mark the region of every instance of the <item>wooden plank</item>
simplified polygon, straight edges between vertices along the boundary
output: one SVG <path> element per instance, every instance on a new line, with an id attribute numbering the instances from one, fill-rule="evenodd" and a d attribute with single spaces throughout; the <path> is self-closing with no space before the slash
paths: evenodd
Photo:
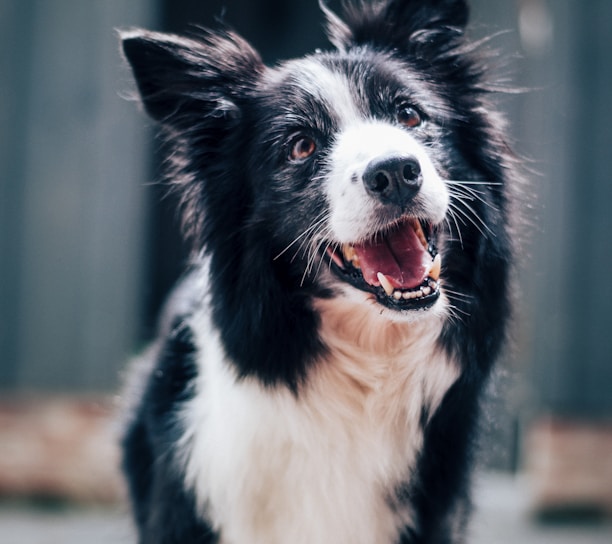
<path id="1" fill-rule="evenodd" d="M 18 28 L 25 34 L 17 37 L 30 45 L 12 69 L 22 71 L 21 100 L 14 143 L 16 176 L 11 182 L 21 196 L 20 214 L 6 220 L 12 233 L 19 237 L 19 247 L 6 272 L 19 282 L 10 285 L 12 301 L 1 317 L 12 326 L 10 336 L 13 349 L 12 360 L 3 362 L 13 370 L 10 379 L 14 387 L 68 390 L 72 388 L 101 389 L 115 387 L 119 370 L 135 346 L 139 315 L 145 200 L 144 186 L 148 179 L 148 141 L 144 117 L 119 94 L 129 88 L 129 77 L 121 62 L 115 27 L 151 23 L 154 0 L 85 2 L 67 0 L 25 1 L 16 8 L 14 17 L 26 18 Z"/>
<path id="2" fill-rule="evenodd" d="M 591 515 L 612 514 L 612 424 L 600 422 L 550 418 L 539 420 L 530 430 L 527 441 L 529 454 L 527 460 L 527 472 L 530 477 L 531 487 L 530 494 L 534 511 L 544 517 L 554 517 L 571 514 Z"/>
<path id="3" fill-rule="evenodd" d="M 22 237 L 21 226 L 24 193 L 23 188 L 24 152 L 26 134 L 22 116 L 27 107 L 28 88 L 26 68 L 31 46 L 29 40 L 31 16 L 31 2 L 16 3 L 11 0 L 0 0 L 0 354 L 0 388 L 4 389 L 15 382 L 17 367 L 18 294 L 20 281 Z"/>
<path id="4" fill-rule="evenodd" d="M 124 496 L 124 488 L 119 472 L 118 430 L 112 401 L 104 397 L 45 397 L 3 398 L 0 402 L 0 497 L 40 498 L 105 503 L 116 501 Z"/>
<path id="5" fill-rule="evenodd" d="M 539 129 L 547 145 L 542 163 L 544 176 L 540 177 L 541 215 L 537 230 L 541 232 L 534 250 L 534 261 L 530 281 L 534 282 L 535 329 L 533 335 L 535 380 L 542 407 L 554 413 L 589 416 L 612 416 L 612 394 L 608 391 L 612 378 L 612 322 L 609 309 L 612 304 L 612 285 L 605 278 L 606 272 L 612 265 L 612 215 L 608 210 L 612 189 L 609 179 L 612 162 L 609 146 L 612 136 L 612 104 L 607 96 L 612 80 L 609 53 L 612 49 L 612 37 L 608 31 L 612 22 L 612 5 L 604 0 L 595 0 L 587 11 L 579 1 L 548 3 L 554 19 L 555 45 L 538 64 L 547 76 L 538 82 L 543 88 L 543 125 L 531 127 L 532 133 Z"/>

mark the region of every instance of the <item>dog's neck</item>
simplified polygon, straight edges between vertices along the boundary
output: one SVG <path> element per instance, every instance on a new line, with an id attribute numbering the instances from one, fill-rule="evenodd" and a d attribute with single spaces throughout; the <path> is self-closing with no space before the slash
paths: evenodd
<path id="1" fill-rule="evenodd" d="M 372 411 L 371 417 L 381 422 L 388 418 L 406 418 L 406 412 L 416 412 L 424 406 L 435 409 L 448 389 L 458 376 L 458 367 L 437 344 L 444 322 L 438 314 L 420 314 L 417 318 L 404 321 L 390 320 L 373 305 L 365 308 L 350 301 L 335 300 L 318 300 L 316 305 L 321 317 L 320 335 L 329 353 L 318 365 L 313 375 L 313 387 L 325 396 L 340 395 L 351 399 L 350 403 L 362 406 Z"/>
<path id="2" fill-rule="evenodd" d="M 442 328 L 443 320 L 439 313 L 423 313 L 410 317 L 396 318 L 390 310 L 383 309 L 374 301 L 365 304 L 346 299 L 337 298 L 333 299 L 317 299 L 314 304 L 321 318 L 320 333 L 327 347 L 332 351 L 360 353 L 367 360 L 391 360 L 404 357 L 420 344 L 425 344 L 431 355 Z"/>

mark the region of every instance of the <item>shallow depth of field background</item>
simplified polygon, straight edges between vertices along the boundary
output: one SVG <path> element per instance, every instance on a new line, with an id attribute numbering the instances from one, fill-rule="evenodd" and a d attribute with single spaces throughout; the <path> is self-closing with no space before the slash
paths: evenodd
<path id="1" fill-rule="evenodd" d="M 0 541 L 7 527 L 29 526 L 32 515 L 43 512 L 53 524 L 56 514 L 87 506 L 86 515 L 74 517 L 85 528 L 101 523 L 88 507 L 123 508 L 121 482 L 116 470 L 116 409 L 123 368 L 153 335 L 157 310 L 185 263 L 186 251 L 180 240 L 174 200 L 157 181 L 160 158 L 154 127 L 129 97 L 134 90 L 129 71 L 120 56 L 116 29 L 138 26 L 167 31 L 185 31 L 190 23 L 213 27 L 220 15 L 258 48 L 268 63 L 326 46 L 317 0 L 0 0 Z M 561 529 L 551 541 L 560 542 L 577 524 L 590 529 L 575 542 L 597 542 L 612 516 L 612 252 L 612 2 L 604 0 L 486 0 L 472 0 L 472 37 L 494 36 L 486 47 L 500 51 L 489 60 L 495 77 L 521 92 L 499 95 L 499 105 L 508 118 L 515 149 L 524 160 L 529 184 L 521 188 L 520 212 L 529 221 L 520 234 L 516 321 L 509 350 L 493 379 L 483 425 L 478 500 L 485 510 L 496 504 L 498 529 L 511 519 L 537 529 L 544 522 Z"/>

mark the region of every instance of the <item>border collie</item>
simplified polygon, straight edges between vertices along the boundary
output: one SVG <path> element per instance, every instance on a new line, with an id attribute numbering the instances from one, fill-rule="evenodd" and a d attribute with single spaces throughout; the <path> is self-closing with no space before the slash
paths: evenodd
<path id="1" fill-rule="evenodd" d="M 138 364 L 131 395 L 135 395 L 123 441 L 124 466 L 141 544 L 435 544 L 463 542 L 469 509 L 469 468 L 481 392 L 504 339 L 509 310 L 509 188 L 515 181 L 515 162 L 503 136 L 504 123 L 492 106 L 480 48 L 464 37 L 469 10 L 464 0 L 346 1 L 340 16 L 322 4 L 332 48 L 269 67 L 243 38 L 226 28 L 185 37 L 136 29 L 124 33 L 121 40 L 146 112 L 163 127 L 169 146 L 168 177 L 181 194 L 185 229 L 194 246 L 194 264 L 168 304 L 158 339 Z"/>

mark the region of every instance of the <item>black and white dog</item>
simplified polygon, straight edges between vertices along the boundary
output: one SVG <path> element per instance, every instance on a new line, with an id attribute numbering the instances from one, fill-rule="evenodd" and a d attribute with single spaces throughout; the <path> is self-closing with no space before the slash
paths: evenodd
<path id="1" fill-rule="evenodd" d="M 515 163 L 502 135 L 503 123 L 493 108 L 476 47 L 463 37 L 469 11 L 465 0 L 361 0 L 346 4 L 340 17 L 323 5 L 333 49 L 267 68 L 246 41 L 228 29 L 186 37 L 136 30 L 121 36 L 145 109 L 163 128 L 170 144 L 169 177 L 182 194 L 185 228 L 195 245 L 196 262 L 170 301 L 158 339 L 139 365 L 135 402 L 124 438 L 124 464 L 141 544 L 435 544 L 463 542 L 469 507 L 469 467 L 480 394 L 501 347 L 509 311 L 509 186 L 515 182 Z"/>

